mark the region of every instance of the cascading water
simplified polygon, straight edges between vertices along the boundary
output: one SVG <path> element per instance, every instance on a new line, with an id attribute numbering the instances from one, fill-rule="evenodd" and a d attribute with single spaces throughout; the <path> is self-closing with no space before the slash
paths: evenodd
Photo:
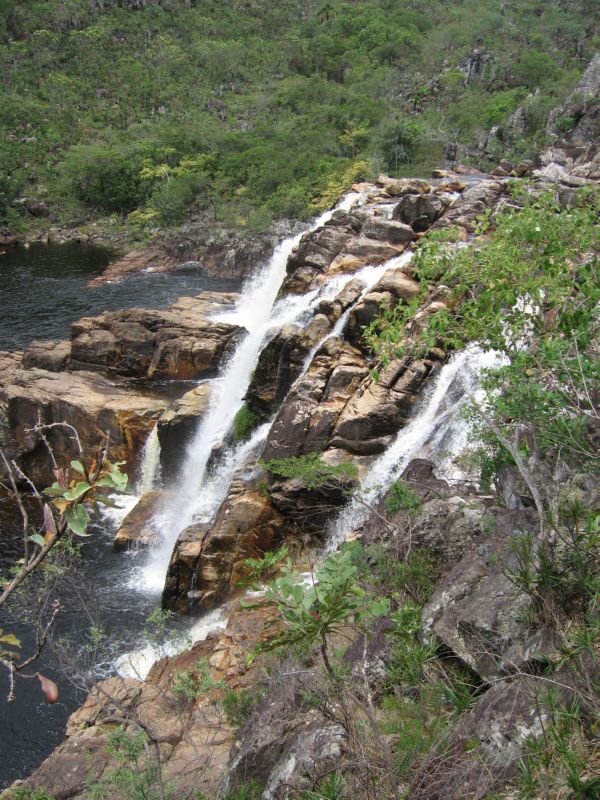
<path id="1" fill-rule="evenodd" d="M 441 477 L 452 478 L 452 460 L 466 447 L 470 427 L 462 412 L 470 398 L 476 398 L 479 391 L 482 371 L 500 365 L 498 354 L 472 346 L 456 354 L 442 367 L 438 376 L 418 405 L 408 425 L 402 429 L 387 450 L 372 463 L 360 487 L 360 499 L 351 500 L 334 522 L 325 552 L 332 552 L 365 521 L 369 514 L 368 505 L 374 505 L 389 487 L 402 473 L 411 460 L 420 456 L 429 457 L 436 466 L 436 473 Z"/>
<path id="2" fill-rule="evenodd" d="M 216 471 L 220 477 L 219 491 L 211 495 L 207 466 L 214 449 L 224 441 L 240 408 L 264 340 L 271 328 L 278 328 L 298 320 L 310 307 L 318 292 L 275 301 L 285 274 L 288 257 L 303 235 L 299 234 L 283 241 L 276 249 L 264 270 L 246 286 L 234 311 L 220 315 L 218 319 L 243 326 L 247 333 L 213 385 L 210 408 L 205 415 L 186 453 L 179 477 L 172 489 L 171 501 L 167 500 L 161 514 L 154 522 L 161 535 L 161 545 L 151 552 L 149 560 L 141 576 L 136 576 L 131 585 L 147 591 L 159 591 L 163 589 L 164 580 L 174 544 L 180 532 L 191 523 L 198 512 L 205 518 L 215 512 L 224 495 L 220 491 L 223 487 L 226 491 L 235 470 L 250 453 L 246 446 L 225 455 Z M 348 210 L 361 196 L 351 192 L 338 204 L 337 209 Z M 331 216 L 334 210 L 329 210 L 313 222 L 312 229 L 320 228 Z"/>
<path id="3" fill-rule="evenodd" d="M 143 449 L 141 462 L 139 472 L 139 477 L 136 486 L 136 494 L 140 496 L 156 489 L 160 465 L 160 444 L 158 436 L 158 427 L 155 425 L 149 435 Z"/>

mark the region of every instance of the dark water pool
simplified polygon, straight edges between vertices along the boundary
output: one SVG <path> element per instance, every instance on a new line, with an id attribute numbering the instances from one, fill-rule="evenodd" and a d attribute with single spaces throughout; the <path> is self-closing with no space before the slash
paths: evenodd
<path id="1" fill-rule="evenodd" d="M 48 605 L 57 598 L 63 607 L 56 619 L 51 643 L 28 672 L 40 671 L 59 685 L 59 702 L 49 705 L 40 691 L 38 681 L 18 679 L 15 686 L 16 699 L 9 704 L 6 700 L 9 689 L 7 672 L 0 670 L 0 790 L 18 778 L 27 777 L 63 738 L 67 719 L 85 698 L 85 684 L 113 673 L 113 661 L 116 656 L 135 647 L 150 612 L 157 607 L 160 598 L 134 591 L 128 584 L 137 561 L 143 557 L 143 552 L 115 553 L 111 544 L 116 524 L 108 519 L 99 519 L 90 529 L 94 535 L 81 543 L 81 554 L 71 562 L 64 580 L 57 582 L 48 593 Z M 0 498 L 0 572 L 8 567 L 19 550 L 18 520 L 8 500 Z M 25 657 L 33 651 L 35 643 L 31 625 L 20 624 L 5 610 L 0 616 L 0 626 L 16 634 L 21 640 Z M 98 650 L 92 648 L 91 626 L 102 629 L 106 636 Z M 27 608 L 30 604 L 26 598 L 23 603 Z M 36 603 L 30 609 L 39 610 Z"/>
<path id="2" fill-rule="evenodd" d="M 48 339 L 67 338 L 71 324 L 81 317 L 126 307 L 163 308 L 181 295 L 194 295 L 204 290 L 236 291 L 240 285 L 239 281 L 204 276 L 199 268 L 183 266 L 167 273 L 142 272 L 134 274 L 117 283 L 87 288 L 87 282 L 103 272 L 111 259 L 111 253 L 103 248 L 73 243 L 44 245 L 37 243 L 27 247 L 0 248 L 0 349 L 7 350 L 23 349 L 34 339 Z"/>

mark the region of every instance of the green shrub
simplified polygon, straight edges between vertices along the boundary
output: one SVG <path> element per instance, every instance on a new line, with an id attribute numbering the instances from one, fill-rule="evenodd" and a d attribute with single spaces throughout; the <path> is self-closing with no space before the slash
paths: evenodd
<path id="1" fill-rule="evenodd" d="M 236 414 L 233 423 L 233 433 L 235 441 L 240 443 L 249 439 L 252 433 L 260 421 L 257 415 L 252 411 L 248 405 L 243 405 Z"/>
<path id="2" fill-rule="evenodd" d="M 141 203 L 145 196 L 145 189 L 139 177 L 139 165 L 124 153 L 113 149 L 107 149 L 95 146 L 76 146 L 71 149 L 62 167 L 63 174 L 71 191 L 79 201 L 92 208 L 112 212 L 128 212 Z"/>
<path id="3" fill-rule="evenodd" d="M 398 480 L 391 485 L 386 495 L 385 502 L 385 509 L 388 514 L 394 514 L 401 510 L 408 511 L 413 516 L 420 512 L 422 508 L 422 503 L 418 494 L 404 481 Z"/>

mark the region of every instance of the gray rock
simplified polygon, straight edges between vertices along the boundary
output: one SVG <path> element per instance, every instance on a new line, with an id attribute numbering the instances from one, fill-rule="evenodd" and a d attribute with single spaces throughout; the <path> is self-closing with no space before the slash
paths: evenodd
<path id="1" fill-rule="evenodd" d="M 418 194 L 420 195 L 405 195 L 394 209 L 393 214 L 393 219 L 404 223 L 412 228 L 415 232 L 422 232 L 428 229 L 442 214 L 446 206 L 442 198 L 434 194 L 426 195 Z"/>

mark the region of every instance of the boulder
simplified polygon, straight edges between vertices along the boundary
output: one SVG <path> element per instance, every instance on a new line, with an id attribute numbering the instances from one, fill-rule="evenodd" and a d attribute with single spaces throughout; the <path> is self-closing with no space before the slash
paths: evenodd
<path id="1" fill-rule="evenodd" d="M 379 218 L 371 218 L 365 222 L 362 231 L 363 235 L 369 238 L 381 241 L 391 242 L 393 244 L 400 244 L 410 242 L 414 238 L 414 231 L 410 224 L 403 224 L 405 220 L 396 221 Z M 396 217 L 393 219 L 400 219 L 400 217 Z"/>
<path id="2" fill-rule="evenodd" d="M 429 375 L 433 367 L 432 361 L 412 361 L 404 359 L 392 361 L 382 372 L 377 381 L 370 377 L 366 378 L 345 406 L 333 429 L 329 443 L 331 447 L 338 447 L 349 452 L 359 454 L 382 452 L 389 442 L 388 437 L 394 436 L 407 421 L 411 414 L 417 394 L 423 382 Z"/>
<path id="3" fill-rule="evenodd" d="M 281 800 L 313 787 L 321 776 L 334 769 L 347 746 L 347 733 L 340 724 L 328 719 L 320 710 L 303 710 L 303 695 L 310 687 L 303 678 L 294 676 L 276 684 L 268 699 L 261 703 L 237 735 L 232 748 L 226 775 L 220 789 L 220 796 L 232 793 L 252 779 L 264 786 L 262 797 L 266 800 Z"/>
<path id="4" fill-rule="evenodd" d="M 193 525 L 183 531 L 176 544 L 168 571 L 163 598 L 163 606 L 185 612 L 191 610 L 208 610 L 234 592 L 240 575 L 241 564 L 245 558 L 258 556 L 276 547 L 287 530 L 283 519 L 257 485 L 255 464 L 238 471 L 212 525 Z"/>
<path id="5" fill-rule="evenodd" d="M 231 353 L 244 331 L 239 326 L 210 321 L 209 315 L 231 306 L 236 296 L 203 293 L 196 298 L 183 298 L 165 310 L 125 309 L 113 312 L 106 312 L 97 317 L 83 318 L 72 326 L 69 368 L 90 370 L 139 378 L 195 379 L 215 373 L 223 359 Z"/>
<path id="6" fill-rule="evenodd" d="M 408 302 L 417 296 L 420 290 L 419 284 L 405 273 L 397 269 L 389 269 L 372 289 L 351 311 L 343 331 L 344 337 L 356 347 L 362 350 L 366 349 L 363 333 L 364 328 L 380 315 L 382 309 L 394 308 L 399 302 Z"/>
<path id="7" fill-rule="evenodd" d="M 468 233 L 473 233 L 475 229 L 475 218 L 494 206 L 499 199 L 503 191 L 503 185 L 496 180 L 488 179 L 482 179 L 467 188 L 450 208 L 434 223 L 433 228 L 446 227 L 452 225 L 462 226 Z"/>
<path id="8" fill-rule="evenodd" d="M 360 296 L 365 285 L 357 278 L 348 282 L 335 298 L 323 301 L 318 305 L 312 321 L 304 327 L 292 325 L 281 328 L 262 350 L 246 396 L 246 401 L 254 413 L 262 420 L 268 419 L 278 409 L 294 381 L 301 373 L 308 355 L 331 330 L 342 315 Z"/>
<path id="9" fill-rule="evenodd" d="M 411 779 L 410 800 L 430 800 L 437 797 L 446 800 L 482 800 L 499 792 L 504 796 L 506 784 L 517 776 L 524 757 L 531 752 L 530 744 L 545 737 L 553 719 L 563 710 L 568 713 L 575 703 L 581 705 L 586 693 L 583 675 L 564 667 L 551 675 L 553 701 L 549 699 L 548 683 L 533 676 L 520 676 L 507 681 L 499 681 L 486 691 L 469 711 L 460 716 L 457 723 L 444 741 L 438 742 L 436 747 L 418 763 Z M 590 714 L 583 709 L 585 717 Z"/>
<path id="10" fill-rule="evenodd" d="M 157 513 L 170 495 L 165 491 L 152 491 L 143 495 L 133 509 L 126 515 L 117 532 L 113 543 L 114 549 L 118 551 L 141 548 L 146 548 L 154 545 L 159 541 L 160 533 L 153 524 Z"/>
<path id="11" fill-rule="evenodd" d="M 395 197 L 407 194 L 414 194 L 421 193 L 426 194 L 431 191 L 431 186 L 427 181 L 416 178 L 411 178 L 395 179 L 384 175 L 380 175 L 377 180 L 377 184 L 383 187 L 388 195 Z"/>
<path id="12" fill-rule="evenodd" d="M 529 663 L 552 652 L 553 644 L 551 637 L 544 632 L 530 629 L 527 622 L 527 613 L 531 607 L 531 597 L 518 588 L 511 575 L 518 567 L 514 550 L 510 545 L 515 536 L 533 535 L 536 529 L 536 518 L 533 512 L 498 509 L 489 513 L 485 527 L 488 531 L 487 537 L 481 539 L 477 548 L 467 552 L 438 585 L 431 599 L 423 611 L 423 631 L 426 639 L 433 637 L 442 643 L 484 680 L 490 681 L 516 670 L 525 669 Z"/>
<path id="13" fill-rule="evenodd" d="M 57 462 L 64 464 L 80 456 L 73 438 L 61 424 L 66 423 L 77 430 L 85 456 L 89 457 L 108 439 L 108 456 L 113 461 L 127 461 L 127 472 L 135 471 L 136 459 L 150 431 L 167 406 L 167 400 L 135 391 L 118 381 L 110 381 L 94 373 L 51 372 L 35 368 L 26 370 L 14 361 L 12 367 L 0 371 L 0 427 L 1 445 L 12 458 L 16 458 L 19 464 L 36 485 L 44 486 L 52 482 L 51 461 L 41 435 L 33 429 L 40 421 L 44 424 L 58 426 L 46 432 Z"/>
<path id="14" fill-rule="evenodd" d="M 71 353 L 71 346 L 70 341 L 64 340 L 55 341 L 53 340 L 33 340 L 23 354 L 23 367 L 27 369 L 34 368 L 38 368 L 53 372 L 60 372 L 65 370 Z"/>
<path id="15" fill-rule="evenodd" d="M 435 194 L 424 195 L 419 193 L 418 195 L 405 195 L 395 207 L 393 211 L 392 218 L 411 227 L 415 232 L 423 232 L 429 228 L 442 214 L 446 208 L 446 204 L 442 198 Z"/>

